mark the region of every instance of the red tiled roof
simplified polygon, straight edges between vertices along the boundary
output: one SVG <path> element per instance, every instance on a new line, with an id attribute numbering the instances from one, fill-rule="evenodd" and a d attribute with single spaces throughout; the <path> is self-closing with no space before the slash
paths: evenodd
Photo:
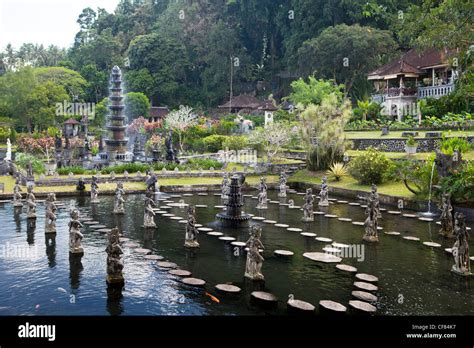
<path id="1" fill-rule="evenodd" d="M 149 116 L 151 117 L 158 118 L 162 118 L 168 114 L 169 112 L 169 111 L 168 107 L 156 107 L 152 106 L 149 111 Z"/>
<path id="2" fill-rule="evenodd" d="M 258 109 L 259 106 L 261 106 L 261 101 L 259 101 L 256 97 L 246 94 L 242 94 L 233 98 L 231 103 L 230 105 L 230 101 L 222 105 L 218 106 L 218 108 L 228 108 L 232 105 L 232 108 L 241 109 Z"/>
<path id="3" fill-rule="evenodd" d="M 69 125 L 81 125 L 79 124 L 81 123 L 76 120 L 71 118 L 69 119 L 68 120 L 64 122 L 64 124 Z"/>

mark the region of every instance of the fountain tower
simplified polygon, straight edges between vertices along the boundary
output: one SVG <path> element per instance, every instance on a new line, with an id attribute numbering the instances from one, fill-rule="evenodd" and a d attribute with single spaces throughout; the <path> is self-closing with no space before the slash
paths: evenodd
<path id="1" fill-rule="evenodd" d="M 243 177 L 242 179 L 235 173 L 231 178 L 230 191 L 228 195 L 228 199 L 225 204 L 226 208 L 226 212 L 219 213 L 215 216 L 226 225 L 233 226 L 245 225 L 250 220 L 251 216 L 242 212 L 243 200 L 242 198 L 241 187 L 245 179 Z"/>

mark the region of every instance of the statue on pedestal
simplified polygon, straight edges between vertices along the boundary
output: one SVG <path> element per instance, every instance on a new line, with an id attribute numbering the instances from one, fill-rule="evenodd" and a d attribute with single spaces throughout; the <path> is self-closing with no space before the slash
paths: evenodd
<path id="1" fill-rule="evenodd" d="M 73 209 L 70 213 L 71 219 L 69 223 L 69 250 L 71 254 L 83 254 L 84 252 L 83 248 L 81 243 L 84 236 L 80 231 L 83 226 L 79 219 L 79 212 L 77 209 Z"/>
<path id="2" fill-rule="evenodd" d="M 314 214 L 313 207 L 314 199 L 311 187 L 306 190 L 305 198 L 305 202 L 303 206 L 303 208 L 304 216 L 302 220 L 305 222 L 310 222 L 314 221 Z"/>
<path id="3" fill-rule="evenodd" d="M 364 223 L 365 229 L 365 234 L 363 240 L 370 242 L 379 242 L 378 235 L 378 213 L 377 209 L 376 202 L 372 196 L 369 196 L 367 202 L 366 214 L 368 215 Z"/>
<path id="4" fill-rule="evenodd" d="M 260 253 L 260 249 L 264 249 L 263 243 L 260 241 L 262 229 L 259 225 L 254 225 L 250 227 L 250 237 L 246 244 L 249 249 L 247 255 L 245 274 L 245 277 L 249 278 L 253 280 L 264 280 L 264 276 L 261 272 L 261 267 L 262 269 L 264 259 Z"/>
<path id="5" fill-rule="evenodd" d="M 12 145 L 9 137 L 7 140 L 7 150 L 6 154 L 5 161 L 11 161 L 12 159 Z"/>
<path id="6" fill-rule="evenodd" d="M 166 160 L 169 162 L 174 162 L 179 163 L 175 151 L 173 147 L 172 138 L 172 133 L 171 129 L 168 133 L 168 137 L 167 135 L 165 142 L 166 150 Z"/>
<path id="7" fill-rule="evenodd" d="M 442 201 L 440 206 L 441 214 L 440 216 L 441 228 L 439 231 L 439 234 L 446 238 L 454 238 L 454 225 L 453 212 L 453 208 L 451 204 L 450 193 L 442 193 Z"/>
<path id="8" fill-rule="evenodd" d="M 22 190 L 20 185 L 19 183 L 19 179 L 17 179 L 13 190 L 13 206 L 16 207 L 23 207 L 23 203 L 21 202 L 22 198 L 22 193 L 21 195 Z"/>
<path id="9" fill-rule="evenodd" d="M 91 203 L 98 203 L 100 202 L 98 197 L 99 193 L 98 187 L 99 188 L 96 176 L 92 176 L 91 189 Z"/>
<path id="10" fill-rule="evenodd" d="M 123 188 L 123 183 L 119 182 L 118 181 L 115 192 L 114 209 L 114 213 L 117 214 L 123 214 L 125 213 L 124 206 L 124 202 L 125 202 L 123 197 L 125 193 L 125 192 Z"/>
<path id="11" fill-rule="evenodd" d="M 377 186 L 374 184 L 372 184 L 371 189 L 371 191 L 369 195 L 369 198 L 373 200 L 374 204 L 374 208 L 376 211 L 378 219 L 379 218 L 381 218 L 380 206 L 379 195 L 377 192 Z"/>
<path id="12" fill-rule="evenodd" d="M 119 285 L 124 283 L 124 279 L 122 271 L 124 267 L 121 257 L 123 253 L 122 249 L 120 245 L 120 236 L 119 229 L 115 226 L 108 234 L 108 245 L 106 249 L 107 257 L 107 276 L 106 280 L 108 284 L 117 284 Z"/>
<path id="13" fill-rule="evenodd" d="M 55 203 L 56 199 L 56 197 L 54 193 L 49 193 L 46 200 L 45 205 L 45 233 L 56 233 L 56 222 L 57 218 L 56 214 L 57 208 Z"/>
<path id="14" fill-rule="evenodd" d="M 145 202 L 144 221 L 144 227 L 147 228 L 155 228 L 156 224 L 154 220 L 155 214 L 155 213 L 152 208 L 156 207 L 156 205 L 153 199 L 153 191 L 147 190 L 145 198 Z"/>
<path id="15" fill-rule="evenodd" d="M 150 172 L 145 182 L 147 186 L 147 191 L 157 192 L 156 191 L 156 185 L 158 182 L 157 176 L 155 173 L 151 172 Z"/>
<path id="16" fill-rule="evenodd" d="M 185 242 L 184 246 L 187 247 L 192 248 L 196 248 L 200 247 L 200 246 L 197 240 L 197 237 L 199 233 L 195 225 L 196 224 L 195 215 L 195 207 L 190 205 L 188 208 L 188 213 L 186 229 L 185 238 Z"/>
<path id="17" fill-rule="evenodd" d="M 266 209 L 268 208 L 267 201 L 267 186 L 266 181 L 264 177 L 261 177 L 259 186 L 258 203 L 256 208 L 259 209 Z"/>
<path id="18" fill-rule="evenodd" d="M 287 191 L 286 193 L 287 187 L 287 185 L 286 187 L 288 177 L 285 171 L 283 169 L 280 173 L 279 182 L 279 187 L 280 193 L 279 191 L 278 197 L 284 198 L 287 197 Z"/>
<path id="19" fill-rule="evenodd" d="M 325 175 L 322 179 L 320 194 L 319 195 L 320 197 L 318 205 L 321 206 L 329 206 L 328 193 L 327 178 Z"/>
<path id="20" fill-rule="evenodd" d="M 37 218 L 36 211 L 36 201 L 35 197 L 33 193 L 33 186 L 31 185 L 27 187 L 27 199 L 26 197 L 27 203 L 27 218 L 30 219 L 35 219 Z"/>
<path id="21" fill-rule="evenodd" d="M 452 253 L 455 261 L 455 263 L 452 267 L 452 272 L 464 276 L 472 276 L 470 265 L 469 244 L 468 242 L 469 238 L 465 222 L 465 218 L 464 214 L 460 213 L 455 213 L 455 223 L 454 232 L 456 237 L 456 241 L 452 249 Z"/>

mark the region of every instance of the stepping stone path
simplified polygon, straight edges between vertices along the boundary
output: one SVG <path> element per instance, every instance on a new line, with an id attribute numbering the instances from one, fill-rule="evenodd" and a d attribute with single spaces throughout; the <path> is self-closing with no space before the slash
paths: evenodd
<path id="1" fill-rule="evenodd" d="M 263 223 L 271 224 L 275 224 L 278 222 L 274 220 L 263 220 Z"/>
<path id="2" fill-rule="evenodd" d="M 204 227 L 198 227 L 198 229 L 197 227 L 198 231 L 203 232 L 209 232 L 214 230 L 212 228 Z"/>
<path id="3" fill-rule="evenodd" d="M 371 283 L 375 282 L 378 282 L 378 278 L 375 276 L 368 274 L 363 273 L 359 273 L 355 275 L 356 278 L 365 282 L 369 282 Z"/>
<path id="4" fill-rule="evenodd" d="M 412 236 L 404 236 L 403 239 L 413 241 L 420 241 L 420 238 Z"/>
<path id="5" fill-rule="evenodd" d="M 349 265 L 343 264 L 340 264 L 336 265 L 336 268 L 342 271 L 346 271 L 352 273 L 353 273 L 357 272 L 357 268 L 354 267 Z"/>
<path id="6" fill-rule="evenodd" d="M 348 218 L 338 218 L 339 221 L 348 222 L 352 222 L 352 219 Z"/>
<path id="7" fill-rule="evenodd" d="M 210 231 L 212 232 L 208 232 L 207 235 L 214 236 L 223 236 L 223 234 L 224 233 L 220 232 Z"/>
<path id="8" fill-rule="evenodd" d="M 431 222 L 435 220 L 431 218 L 421 217 L 419 218 L 418 219 L 418 220 L 426 222 Z"/>
<path id="9" fill-rule="evenodd" d="M 332 239 L 324 237 L 317 237 L 314 239 L 320 242 L 329 243 L 333 242 L 332 241 Z"/>
<path id="10" fill-rule="evenodd" d="M 246 245 L 246 243 L 245 242 L 233 241 L 235 242 L 231 242 L 231 246 L 232 245 L 239 247 L 245 247 Z"/>
<path id="11" fill-rule="evenodd" d="M 182 281 L 185 284 L 192 286 L 201 287 L 205 285 L 206 283 L 204 280 L 196 278 L 188 277 L 190 278 L 183 278 Z"/>
<path id="12" fill-rule="evenodd" d="M 241 292 L 241 288 L 238 287 L 234 285 L 228 284 L 218 284 L 214 287 L 218 290 L 222 292 L 231 293 L 237 293 Z"/>
<path id="13" fill-rule="evenodd" d="M 351 295 L 360 300 L 370 302 L 376 302 L 378 297 L 368 292 L 362 291 L 352 291 Z"/>
<path id="14" fill-rule="evenodd" d="M 308 302 L 299 300 L 291 299 L 287 302 L 288 307 L 290 307 L 293 309 L 301 310 L 302 311 L 307 311 L 311 312 L 315 310 L 315 306 Z"/>
<path id="15" fill-rule="evenodd" d="M 423 242 L 423 245 L 427 245 L 426 246 L 438 248 L 441 247 L 441 244 L 433 242 Z"/>
<path id="16" fill-rule="evenodd" d="M 162 262 L 157 262 L 157 264 L 159 267 L 166 268 L 177 268 L 177 264 L 170 262 L 164 261 L 160 261 Z"/>
<path id="17" fill-rule="evenodd" d="M 371 313 L 376 312 L 376 307 L 368 303 L 362 301 L 356 300 L 351 300 L 350 302 L 349 300 L 349 305 L 353 308 L 364 312 Z"/>
<path id="18" fill-rule="evenodd" d="M 386 211 L 390 214 L 395 215 L 400 215 L 401 213 L 401 211 Z"/>
<path id="19" fill-rule="evenodd" d="M 329 214 L 323 215 L 327 218 L 337 218 L 337 215 Z"/>
<path id="20" fill-rule="evenodd" d="M 252 220 L 262 221 L 266 219 L 264 217 L 254 216 L 253 215 Z"/>
<path id="21" fill-rule="evenodd" d="M 354 225 L 363 226 L 364 224 L 364 222 L 361 222 L 355 221 L 351 223 Z"/>
<path id="22" fill-rule="evenodd" d="M 159 255 L 146 255 L 143 257 L 147 260 L 156 261 L 160 261 L 164 259 L 164 257 Z"/>
<path id="23" fill-rule="evenodd" d="M 251 293 L 251 297 L 252 297 L 255 299 L 263 301 L 269 303 L 276 303 L 278 300 L 276 296 L 268 292 L 260 291 L 254 291 Z"/>
<path id="24" fill-rule="evenodd" d="M 177 269 L 175 270 L 169 270 L 168 273 L 176 276 L 185 277 L 190 277 L 192 275 L 190 271 Z"/>
<path id="25" fill-rule="evenodd" d="M 278 256 L 282 256 L 289 257 L 287 256 L 292 256 L 295 254 L 291 251 L 287 250 L 275 250 L 274 253 Z"/>
<path id="26" fill-rule="evenodd" d="M 339 313 L 345 312 L 347 311 L 347 307 L 337 302 L 329 300 L 323 300 L 319 302 L 320 307 L 321 307 L 327 310 L 335 312 L 341 312 Z"/>
<path id="27" fill-rule="evenodd" d="M 134 250 L 134 251 L 142 254 L 147 254 L 151 253 L 151 250 L 150 249 L 142 248 L 137 248 L 135 249 Z"/>
<path id="28" fill-rule="evenodd" d="M 305 237 L 316 237 L 317 235 L 318 234 L 307 232 L 303 232 L 299 234 Z"/>
<path id="29" fill-rule="evenodd" d="M 289 227 L 291 228 L 287 228 L 288 231 L 295 232 L 299 232 L 304 231 L 300 228 L 293 228 Z"/>
<path id="30" fill-rule="evenodd" d="M 390 232 L 386 232 L 384 233 L 388 235 L 399 236 L 400 234 L 400 232 L 391 231 Z"/>
<path id="31" fill-rule="evenodd" d="M 417 215 L 415 214 L 404 214 L 401 216 L 405 217 L 410 218 L 417 218 Z"/>
<path id="32" fill-rule="evenodd" d="M 342 259 L 341 258 L 330 254 L 318 252 L 308 252 L 303 254 L 303 257 L 305 257 L 311 260 L 326 263 L 337 263 L 342 261 Z"/>
<path id="33" fill-rule="evenodd" d="M 281 224 L 277 223 L 276 225 L 275 223 L 275 227 L 283 228 L 287 228 L 290 226 L 286 224 Z"/>
<path id="34" fill-rule="evenodd" d="M 378 289 L 378 287 L 370 283 L 364 282 L 356 282 L 358 281 L 354 282 L 354 286 L 357 288 L 368 291 L 377 291 Z"/>
<path id="35" fill-rule="evenodd" d="M 136 243 L 132 242 L 127 242 L 123 244 L 124 247 L 131 248 L 137 248 L 140 246 Z"/>
<path id="36" fill-rule="evenodd" d="M 219 237 L 219 239 L 225 242 L 231 242 L 236 240 L 236 238 L 228 236 L 221 236 L 223 237 Z"/>

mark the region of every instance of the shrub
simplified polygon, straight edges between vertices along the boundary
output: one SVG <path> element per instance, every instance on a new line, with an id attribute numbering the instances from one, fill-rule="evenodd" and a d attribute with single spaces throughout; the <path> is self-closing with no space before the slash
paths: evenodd
<path id="1" fill-rule="evenodd" d="M 333 177 L 336 181 L 340 181 L 341 178 L 345 176 L 347 176 L 347 169 L 344 163 L 338 162 L 334 162 L 330 167 L 327 174 L 331 177 Z"/>
<path id="2" fill-rule="evenodd" d="M 415 140 L 413 136 L 409 136 L 406 143 L 406 146 L 410 147 L 414 147 L 417 146 L 418 143 Z"/>
<path id="3" fill-rule="evenodd" d="M 218 152 L 218 151 L 223 149 L 223 143 L 227 138 L 226 136 L 220 135 L 214 134 L 216 135 L 211 135 L 204 138 L 203 141 L 206 147 L 207 147 L 207 151 L 212 152 Z"/>
<path id="4" fill-rule="evenodd" d="M 27 170 L 29 162 L 31 162 L 32 168 L 34 173 L 38 174 L 42 174 L 45 173 L 45 166 L 43 162 L 41 160 L 34 156 L 30 154 L 22 153 L 17 153 L 15 157 L 15 163 L 21 168 L 25 170 Z"/>
<path id="5" fill-rule="evenodd" d="M 0 142 L 3 143 L 9 138 L 11 137 L 12 132 L 11 128 L 7 127 L 0 127 Z"/>
<path id="6" fill-rule="evenodd" d="M 355 178 L 362 184 L 377 184 L 381 183 L 383 179 L 385 174 L 389 168 L 390 162 L 385 155 L 374 148 L 370 147 L 362 154 L 358 156 L 350 162 L 349 169 L 349 173 Z"/>
<path id="7" fill-rule="evenodd" d="M 135 173 L 139 171 L 143 173 L 150 169 L 150 166 L 146 164 L 138 163 L 128 163 L 119 165 L 113 166 L 111 166 L 104 168 L 101 170 L 101 174 L 110 174 L 112 171 L 117 174 L 122 174 L 126 171 L 129 173 Z"/>
<path id="8" fill-rule="evenodd" d="M 471 147 L 470 143 L 466 140 L 462 138 L 457 137 L 453 137 L 445 138 L 444 136 L 443 140 L 440 145 L 440 148 L 443 153 L 449 155 L 453 155 L 454 151 L 456 151 L 460 153 L 464 153 L 468 151 L 469 151 L 470 147 Z"/>
<path id="9" fill-rule="evenodd" d="M 472 161 L 471 163 L 467 163 L 457 172 L 450 176 L 445 177 L 441 180 L 440 185 L 443 192 L 447 192 L 451 193 L 453 200 L 457 202 L 474 202 L 474 164 Z"/>
<path id="10" fill-rule="evenodd" d="M 75 175 L 80 175 L 95 174 L 98 172 L 95 170 L 88 170 L 80 166 L 69 166 L 67 167 L 58 168 L 56 172 L 60 175 L 67 175 L 70 173 L 74 174 Z"/>
<path id="11" fill-rule="evenodd" d="M 236 150 L 240 150 L 246 148 L 248 145 L 248 138 L 245 136 L 230 136 L 225 138 L 222 144 L 223 149 Z"/>

